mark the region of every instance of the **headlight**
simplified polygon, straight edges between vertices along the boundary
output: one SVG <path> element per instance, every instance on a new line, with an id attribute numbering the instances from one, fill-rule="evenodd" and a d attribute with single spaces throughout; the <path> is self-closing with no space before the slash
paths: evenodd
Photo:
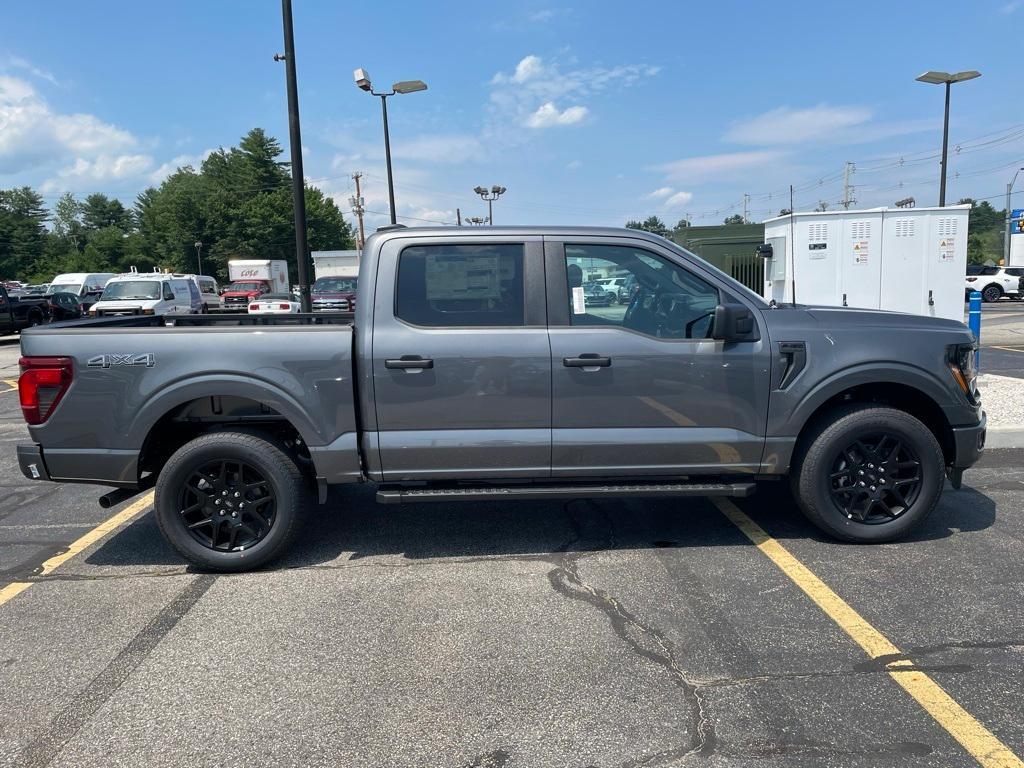
<path id="1" fill-rule="evenodd" d="M 951 346 L 949 351 L 948 362 L 951 373 L 959 386 L 972 404 L 977 404 L 978 400 L 977 389 L 977 380 L 978 372 L 976 362 L 978 348 L 976 343 Z"/>

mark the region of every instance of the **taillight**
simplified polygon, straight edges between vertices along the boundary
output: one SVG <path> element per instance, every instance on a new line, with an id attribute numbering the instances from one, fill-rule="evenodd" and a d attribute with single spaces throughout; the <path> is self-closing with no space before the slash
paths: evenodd
<path id="1" fill-rule="evenodd" d="M 290 311 L 291 305 L 288 303 L 284 303 L 277 305 L 280 310 Z"/>
<path id="2" fill-rule="evenodd" d="M 18 384 L 20 403 L 26 423 L 36 425 L 43 423 L 57 405 L 71 384 L 73 376 L 72 359 L 67 357 L 22 357 L 19 362 L 21 373 Z"/>
<path id="3" fill-rule="evenodd" d="M 249 310 L 252 311 L 257 311 L 260 309 L 260 305 L 257 303 L 253 303 L 249 305 Z"/>

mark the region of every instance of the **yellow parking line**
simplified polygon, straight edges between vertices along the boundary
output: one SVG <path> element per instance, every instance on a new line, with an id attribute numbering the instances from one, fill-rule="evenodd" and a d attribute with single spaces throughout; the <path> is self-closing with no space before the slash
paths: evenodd
<path id="1" fill-rule="evenodd" d="M 115 514 L 73 542 L 65 551 L 50 558 L 44 562 L 37 576 L 46 576 L 91 545 L 130 520 L 153 503 L 154 493 L 149 491 L 141 498 L 123 510 Z M 5 604 L 36 582 L 16 581 L 0 590 L 0 606 Z"/>
<path id="2" fill-rule="evenodd" d="M 13 379 L 2 379 L 3 383 L 7 384 L 11 389 L 5 390 L 3 391 L 16 391 L 18 388 L 18 384 L 17 380 Z"/>
<path id="3" fill-rule="evenodd" d="M 784 547 L 728 499 L 712 499 L 719 510 L 745 534 L 747 538 L 805 593 L 872 658 L 903 655 L 901 651 Z M 913 664 L 909 659 L 901 658 L 885 664 L 885 669 L 898 684 L 982 766 L 986 768 L 1024 768 L 1024 762 L 976 719 L 964 709 L 927 674 L 913 669 Z"/>

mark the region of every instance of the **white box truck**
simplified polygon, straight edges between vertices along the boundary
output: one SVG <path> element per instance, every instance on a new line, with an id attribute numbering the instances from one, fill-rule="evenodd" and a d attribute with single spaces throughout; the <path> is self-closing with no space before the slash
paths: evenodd
<path id="1" fill-rule="evenodd" d="M 231 283 L 222 294 L 223 309 L 239 311 L 245 310 L 252 299 L 265 294 L 275 294 L 290 293 L 287 261 L 283 260 L 266 260 L 250 259 L 248 260 L 229 260 L 228 265 L 228 273 Z"/>
<path id="2" fill-rule="evenodd" d="M 795 300 L 800 303 L 880 309 L 963 320 L 969 204 L 936 208 L 885 208 L 798 213 L 765 220 L 765 239 L 772 251 L 765 267 L 764 298 L 781 303 Z"/>
<path id="3" fill-rule="evenodd" d="M 311 254 L 314 265 L 315 280 L 326 277 L 354 277 L 358 275 L 359 267 L 359 250 L 333 250 L 331 251 L 313 251 Z"/>

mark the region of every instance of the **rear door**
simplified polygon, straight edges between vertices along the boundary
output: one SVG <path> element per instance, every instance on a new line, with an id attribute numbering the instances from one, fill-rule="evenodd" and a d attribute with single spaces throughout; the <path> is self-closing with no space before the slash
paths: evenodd
<path id="1" fill-rule="evenodd" d="M 553 477 L 663 475 L 758 471 L 764 447 L 770 364 L 768 339 L 762 322 L 760 341 L 728 344 L 708 338 L 715 306 L 723 301 L 740 301 L 705 268 L 649 241 L 625 238 L 545 239 L 545 249 L 552 366 L 552 473 Z M 627 304 L 588 307 L 580 281 L 623 272 L 634 286 Z"/>
<path id="2" fill-rule="evenodd" d="M 448 479 L 472 479 L 549 476 L 551 452 L 551 361 L 546 324 L 541 238 L 483 236 L 471 240 L 422 237 L 392 238 L 382 244 L 378 265 L 378 280 L 373 298 L 372 379 L 377 431 L 368 433 L 370 451 L 377 447 L 384 481 Z"/>

